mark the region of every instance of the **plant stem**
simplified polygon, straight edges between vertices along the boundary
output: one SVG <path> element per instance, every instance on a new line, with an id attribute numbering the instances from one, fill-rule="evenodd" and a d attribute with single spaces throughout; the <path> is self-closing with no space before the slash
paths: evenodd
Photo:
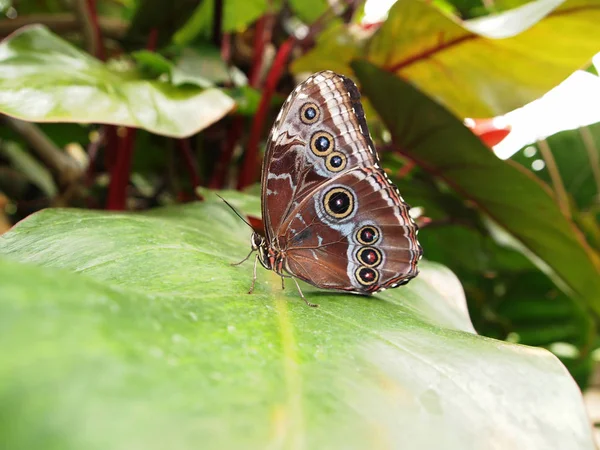
<path id="1" fill-rule="evenodd" d="M 182 154 L 184 162 L 189 174 L 194 193 L 196 196 L 196 188 L 200 186 L 200 178 L 196 164 L 196 163 L 189 139 L 178 139 L 177 142 Z"/>
<path id="2" fill-rule="evenodd" d="M 249 77 L 249 85 L 255 88 L 258 88 L 260 84 L 260 76 L 262 71 L 263 65 L 265 47 L 272 39 L 272 34 L 275 18 L 273 14 L 268 13 L 262 16 L 258 21 L 255 29 L 253 61 Z"/>
<path id="3" fill-rule="evenodd" d="M 598 152 L 598 148 L 590 131 L 588 127 L 584 125 L 584 127 L 579 128 L 579 132 L 585 147 L 588 157 L 590 163 L 590 167 L 596 184 L 596 197 L 600 199 L 600 161 Z"/>
<path id="4" fill-rule="evenodd" d="M 212 38 L 213 43 L 218 49 L 221 45 L 222 35 L 222 28 L 223 6 L 223 0 L 214 0 L 214 8 Z"/>
<path id="5" fill-rule="evenodd" d="M 551 178 L 556 201 L 562 213 L 569 219 L 571 219 L 571 212 L 570 212 L 568 195 L 566 191 L 556 163 L 549 146 L 546 140 L 544 139 L 537 142 L 541 154 L 546 164 L 550 178 Z"/>
<path id="6" fill-rule="evenodd" d="M 102 60 L 105 60 L 105 53 L 96 12 L 96 7 L 95 0 L 75 0 L 73 4 L 74 10 L 78 19 L 79 20 L 86 44 L 87 52 Z"/>
<path id="7" fill-rule="evenodd" d="M 244 117 L 238 116 L 233 118 L 233 121 L 228 133 L 227 139 L 218 161 L 214 170 L 214 174 L 209 183 L 209 188 L 214 189 L 220 189 L 224 188 L 231 159 L 235 150 L 237 144 L 242 135 L 244 122 Z"/>
<path id="8" fill-rule="evenodd" d="M 40 158 L 56 175 L 60 185 L 64 188 L 79 180 L 83 174 L 83 169 L 80 164 L 54 144 L 37 125 L 9 117 L 5 116 L 4 121 L 8 126 L 23 137 Z"/>
<path id="9" fill-rule="evenodd" d="M 268 74 L 256 114 L 253 120 L 246 152 L 237 187 L 239 191 L 251 184 L 256 180 L 258 171 L 259 157 L 259 144 L 264 125 L 273 93 L 282 74 L 289 56 L 295 45 L 295 39 L 289 37 L 281 46 L 278 51 L 271 69 Z"/>
<path id="10" fill-rule="evenodd" d="M 125 210 L 126 206 L 127 192 L 127 187 L 129 182 L 136 129 L 132 128 L 123 128 L 124 134 L 120 139 L 118 146 L 115 163 L 111 169 L 111 176 L 107 204 L 106 209 L 111 210 Z"/>
<path id="11" fill-rule="evenodd" d="M 279 48 L 272 65 L 267 75 L 264 88 L 261 97 L 258 108 L 253 120 L 242 167 L 239 175 L 237 187 L 240 190 L 252 184 L 257 179 L 259 163 L 259 145 L 270 103 L 277 85 L 282 75 L 290 55 L 293 50 L 297 45 L 300 46 L 308 42 L 313 42 L 315 35 L 322 30 L 328 19 L 336 15 L 332 7 L 331 7 L 320 16 L 311 26 L 307 35 L 301 40 L 295 37 L 289 37 Z"/>
<path id="12" fill-rule="evenodd" d="M 411 160 L 407 160 L 405 164 L 399 169 L 396 175 L 397 177 L 401 179 L 407 176 L 416 166 L 415 162 Z"/>

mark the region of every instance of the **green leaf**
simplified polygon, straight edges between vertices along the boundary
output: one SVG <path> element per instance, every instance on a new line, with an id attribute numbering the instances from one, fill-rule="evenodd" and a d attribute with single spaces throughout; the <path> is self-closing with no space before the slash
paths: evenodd
<path id="1" fill-rule="evenodd" d="M 506 290 L 494 307 L 495 312 L 507 322 L 514 339 L 523 344 L 541 346 L 557 352 L 556 354 L 567 367 L 582 389 L 587 386 L 594 366 L 592 352 L 597 343 L 597 333 L 594 319 L 581 304 L 572 301 L 553 287 L 550 280 L 539 272 L 525 271 L 506 277 Z M 570 354 L 557 351 L 564 347 L 568 349 Z"/>
<path id="2" fill-rule="evenodd" d="M 395 147 L 419 166 L 445 182 L 459 194 L 475 203 L 480 210 L 500 225 L 537 257 L 535 261 L 540 262 L 564 283 L 568 294 L 575 293 L 600 314 L 600 269 L 598 256 L 584 241 L 573 223 L 562 214 L 547 188 L 528 171 L 516 164 L 498 159 L 488 148 L 451 113 L 407 83 L 367 62 L 356 62 L 353 66 L 365 93 L 390 131 Z"/>
<path id="3" fill-rule="evenodd" d="M 565 191 L 571 195 L 574 201 L 574 207 L 575 211 L 589 208 L 600 203 L 600 149 L 600 123 L 580 129 L 564 131 L 549 137 L 546 140 Z M 533 170 L 532 163 L 540 159 L 545 163 L 545 159 L 537 144 L 527 147 L 527 151 L 522 150 L 511 158 L 529 169 L 542 180 L 552 186 L 552 180 L 549 173 L 547 164 L 540 170 Z"/>
<path id="4" fill-rule="evenodd" d="M 205 87 L 207 86 L 197 82 L 201 79 L 215 84 L 229 82 L 231 78 L 229 72 L 225 63 L 222 59 L 219 50 L 211 46 L 204 45 L 193 48 L 186 48 L 182 50 L 181 54 L 177 59 L 175 68 L 173 72 L 173 83 L 177 85 L 182 84 L 187 82 L 196 83 L 200 86 Z"/>
<path id="5" fill-rule="evenodd" d="M 503 114 L 538 98 L 562 81 L 575 70 L 585 65 L 600 48 L 600 4 L 595 0 L 539 0 L 503 13 L 462 22 L 446 15 L 433 5 L 421 0 L 398 0 L 390 10 L 388 18 L 372 38 L 368 39 L 368 34 L 358 32 L 352 27 L 346 27 L 320 41 L 315 49 L 296 61 L 292 67 L 294 72 L 320 70 L 326 53 L 328 63 L 346 73 L 351 69 L 347 66 L 355 54 L 361 54 L 364 58 L 403 79 L 407 79 L 461 117 L 489 117 Z M 336 40 L 349 43 L 348 35 L 355 36 L 352 51 L 336 52 L 341 46 Z"/>
<path id="6" fill-rule="evenodd" d="M 201 60 L 197 62 L 196 61 L 190 62 L 187 56 L 182 57 L 176 65 L 171 61 L 158 53 L 145 50 L 132 52 L 132 57 L 135 59 L 141 69 L 153 77 L 158 77 L 162 75 L 166 75 L 172 84 L 176 86 L 187 84 L 191 84 L 199 87 L 206 88 L 214 87 L 214 83 L 201 75 L 200 70 L 202 66 Z M 198 57 L 193 56 L 194 60 Z M 191 49 L 186 49 L 191 52 Z"/>
<path id="7" fill-rule="evenodd" d="M 41 26 L 24 27 L 0 44 L 0 112 L 25 120 L 39 122 L 59 122 L 104 123 L 142 128 L 155 133 L 175 137 L 185 137 L 196 133 L 225 116 L 234 106 L 234 101 L 218 89 L 201 89 L 194 87 L 177 87 L 165 82 L 144 80 L 138 73 L 130 71 L 117 71 L 79 50 Z"/>
<path id="8" fill-rule="evenodd" d="M 346 25 L 338 21 L 335 21 L 316 37 L 316 46 L 304 55 L 294 60 L 290 65 L 292 72 L 297 74 L 303 72 L 311 73 L 323 70 L 331 70 L 338 73 L 348 75 L 352 75 L 352 70 L 349 63 L 356 57 L 362 55 L 362 48 L 365 44 L 365 34 L 355 33 L 355 27 Z"/>
<path id="9" fill-rule="evenodd" d="M 423 261 L 421 275 L 407 286 L 371 298 L 320 291 L 303 285 L 307 296 L 321 304 L 320 309 L 307 308 L 290 282 L 282 292 L 278 276 L 260 269 L 254 295 L 246 295 L 252 272 L 251 262 L 235 268 L 229 264 L 246 255 L 250 230 L 219 200 L 210 194 L 205 203 L 156 210 L 143 214 L 112 214 L 81 210 L 45 210 L 26 219 L 0 238 L 0 344 L 4 350 L 0 367 L 0 432 L 11 449 L 55 449 L 130 448 L 163 449 L 167 447 L 215 449 L 230 448 L 429 448 L 462 449 L 493 441 L 520 448 L 593 449 L 592 437 L 579 391 L 562 365 L 549 352 L 479 337 L 473 333 L 459 283 L 445 267 Z M 239 204 L 255 205 L 258 199 L 224 193 Z"/>
<path id="10" fill-rule="evenodd" d="M 460 117 L 488 117 L 503 114 L 540 97 L 590 60 L 600 48 L 600 28 L 595 25 L 600 19 L 600 4 L 595 0 L 539 0 L 506 12 L 459 23 L 420 0 L 400 0 L 392 7 L 388 19 L 370 43 L 367 57 L 370 61 L 384 67 L 404 79 L 409 79 L 418 87 L 448 107 Z"/>
<path id="11" fill-rule="evenodd" d="M 170 75 L 173 66 L 172 62 L 160 54 L 158 53 L 146 50 L 140 50 L 138 51 L 132 52 L 131 57 L 132 56 L 139 66 L 147 71 L 153 76 L 158 76 L 164 74 Z"/>
<path id="12" fill-rule="evenodd" d="M 223 2 L 223 13 L 222 32 L 243 32 L 248 26 L 271 8 L 276 8 L 280 5 L 280 0 L 271 1 L 263 0 L 229 0 Z M 212 23 L 214 16 L 214 1 L 205 0 L 196 8 L 192 15 L 182 28 L 175 33 L 173 40 L 176 45 L 185 45 L 190 43 L 198 37 L 209 37 L 212 27 Z"/>
<path id="13" fill-rule="evenodd" d="M 303 21 L 310 24 L 317 20 L 320 16 L 326 12 L 329 7 L 327 0 L 289 0 L 290 7 L 297 16 Z"/>

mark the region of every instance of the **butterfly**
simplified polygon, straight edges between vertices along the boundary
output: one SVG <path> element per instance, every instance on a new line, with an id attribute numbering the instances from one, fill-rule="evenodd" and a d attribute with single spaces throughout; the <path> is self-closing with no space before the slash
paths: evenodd
<path id="1" fill-rule="evenodd" d="M 296 280 L 300 279 L 319 288 L 363 294 L 370 294 L 405 284 L 418 274 L 417 264 L 423 253 L 417 239 L 418 228 L 409 214 L 410 209 L 382 169 L 368 129 L 358 89 L 351 79 L 330 71 L 323 71 L 310 76 L 291 93 L 281 108 L 269 135 L 262 170 L 261 202 L 265 237 L 255 232 L 251 238 L 251 252 L 240 264 L 256 252 L 251 293 L 255 286 L 257 262 L 282 277 L 282 288 L 286 277 L 294 280 L 301 296 L 309 306 L 316 306 L 305 298 Z"/>

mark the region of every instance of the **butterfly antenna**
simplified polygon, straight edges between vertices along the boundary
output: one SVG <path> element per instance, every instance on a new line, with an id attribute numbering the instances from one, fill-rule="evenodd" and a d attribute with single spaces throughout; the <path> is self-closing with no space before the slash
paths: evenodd
<path id="1" fill-rule="evenodd" d="M 240 219 L 252 229 L 254 230 L 254 229 L 250 223 L 233 207 L 230 203 L 218 194 L 214 194 L 216 195 L 237 215 Z"/>

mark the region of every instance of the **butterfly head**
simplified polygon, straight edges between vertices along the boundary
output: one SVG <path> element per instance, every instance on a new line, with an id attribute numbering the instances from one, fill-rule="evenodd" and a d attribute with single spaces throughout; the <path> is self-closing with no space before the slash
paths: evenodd
<path id="1" fill-rule="evenodd" d="M 271 262 L 272 258 L 269 258 L 269 254 L 268 249 L 265 238 L 258 233 L 254 232 L 251 238 L 251 245 L 253 250 L 258 252 L 258 256 L 261 263 L 267 270 L 272 270 L 272 264 Z"/>

